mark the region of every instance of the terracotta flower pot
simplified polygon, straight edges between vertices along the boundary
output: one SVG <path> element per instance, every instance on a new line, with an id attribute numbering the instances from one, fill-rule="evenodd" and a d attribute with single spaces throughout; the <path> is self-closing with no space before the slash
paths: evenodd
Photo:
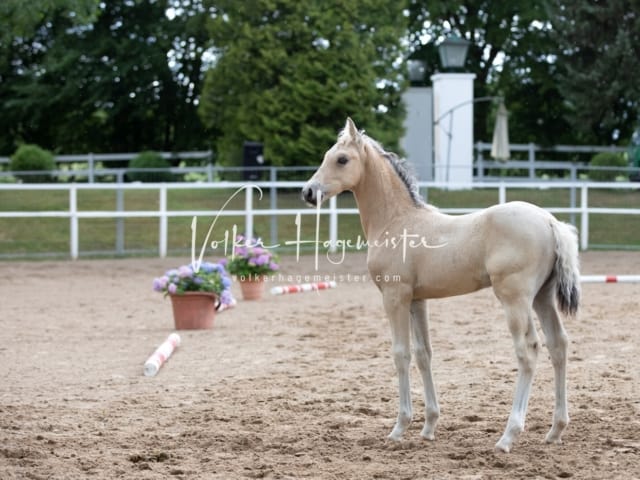
<path id="1" fill-rule="evenodd" d="M 216 309 L 217 296 L 213 293 L 207 292 L 186 292 L 183 294 L 170 294 L 171 299 L 176 330 L 192 329 L 209 329 L 213 328 Z"/>
<path id="2" fill-rule="evenodd" d="M 240 284 L 243 297 L 244 300 L 257 300 L 261 299 L 264 293 L 265 286 L 263 277 L 256 278 L 252 278 L 248 279 L 240 279 Z"/>

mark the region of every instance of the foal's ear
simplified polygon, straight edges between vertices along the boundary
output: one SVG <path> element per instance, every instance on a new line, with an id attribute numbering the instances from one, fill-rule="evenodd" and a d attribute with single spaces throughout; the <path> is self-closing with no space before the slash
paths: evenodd
<path id="1" fill-rule="evenodd" d="M 353 141 L 358 144 L 360 144 L 361 139 L 361 135 L 352 119 L 348 116 L 346 122 L 345 127 L 345 131 L 351 139 Z"/>

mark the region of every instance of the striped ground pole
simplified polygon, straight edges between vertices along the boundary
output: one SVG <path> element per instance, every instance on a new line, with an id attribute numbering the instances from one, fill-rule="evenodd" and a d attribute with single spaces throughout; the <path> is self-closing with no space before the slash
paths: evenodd
<path id="1" fill-rule="evenodd" d="M 640 275 L 584 275 L 579 278 L 582 283 L 640 283 Z"/>
<path id="2" fill-rule="evenodd" d="M 334 281 L 327 281 L 329 282 L 306 283 L 302 284 L 298 284 L 283 286 L 276 286 L 271 289 L 270 292 L 273 295 L 279 295 L 295 293 L 299 293 L 323 290 L 327 289 L 336 288 L 338 284 Z"/>

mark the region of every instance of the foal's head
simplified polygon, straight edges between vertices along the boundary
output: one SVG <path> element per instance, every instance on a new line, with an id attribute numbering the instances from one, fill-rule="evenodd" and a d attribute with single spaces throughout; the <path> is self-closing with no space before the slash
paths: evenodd
<path id="1" fill-rule="evenodd" d="M 364 145 L 365 139 L 362 133 L 358 131 L 353 121 L 348 117 L 344 130 L 339 134 L 337 142 L 325 153 L 323 161 L 319 168 L 303 188 L 302 193 L 303 199 L 308 203 L 315 206 L 319 199 L 323 201 L 346 190 L 352 190 L 359 182 L 364 170 Z"/>

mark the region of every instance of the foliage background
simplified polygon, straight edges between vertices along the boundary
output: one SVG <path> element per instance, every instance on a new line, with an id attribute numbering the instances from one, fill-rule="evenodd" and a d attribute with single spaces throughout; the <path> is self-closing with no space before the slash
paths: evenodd
<path id="1" fill-rule="evenodd" d="M 210 35 L 219 59 L 215 66 L 207 72 L 200 112 L 206 126 L 221 133 L 218 148 L 221 159 L 237 159 L 243 139 L 265 142 L 265 157 L 273 164 L 317 164 L 322 153 L 335 139 L 337 128 L 343 124 L 347 115 L 352 115 L 355 121 L 390 148 L 397 149 L 402 120 L 401 93 L 404 82 L 398 59 L 402 56 L 400 41 L 406 29 L 402 2 L 375 0 L 352 2 L 333 0 L 324 1 L 254 0 L 244 2 L 216 1 L 215 17 L 210 21 Z"/>
<path id="2" fill-rule="evenodd" d="M 543 144 L 627 144 L 640 114 L 640 87 L 635 72 L 640 52 L 640 0 L 538 0 L 532 1 L 464 0 L 431 3 L 426 0 L 245 0 L 31 0 L 27 8 L 22 0 L 2 0 L 0 8 L 0 155 L 10 156 L 21 143 L 33 143 L 58 153 L 214 149 L 221 164 L 237 164 L 243 140 L 264 141 L 267 160 L 276 165 L 315 164 L 348 115 L 391 150 L 398 150 L 404 112 L 400 100 L 407 85 L 405 60 L 409 57 L 428 60 L 427 79 L 438 67 L 436 43 L 451 32 L 473 41 L 465 70 L 476 73 L 475 96 L 502 95 L 510 112 L 510 140 Z M 475 139 L 491 140 L 493 105 L 479 102 L 475 109 Z"/>

